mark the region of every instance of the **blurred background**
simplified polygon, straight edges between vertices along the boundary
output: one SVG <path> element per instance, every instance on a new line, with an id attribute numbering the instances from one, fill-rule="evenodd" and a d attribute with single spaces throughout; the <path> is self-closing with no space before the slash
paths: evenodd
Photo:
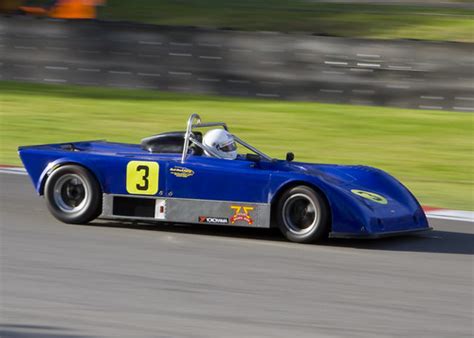
<path id="1" fill-rule="evenodd" d="M 0 0 L 0 115 L 1 129 L 0 164 L 20 165 L 15 149 L 20 145 L 104 138 L 113 141 L 137 143 L 142 137 L 165 131 L 183 129 L 190 112 L 198 112 L 206 120 L 225 120 L 237 134 L 272 156 L 282 158 L 287 151 L 293 151 L 299 161 L 372 165 L 386 170 L 406 184 L 425 205 L 474 210 L 473 167 L 473 114 L 474 110 L 473 65 L 473 1 L 396 0 L 392 1 L 348 0 L 344 1 L 286 0 L 223 1 L 213 0 L 66 0 L 34 1 Z"/>

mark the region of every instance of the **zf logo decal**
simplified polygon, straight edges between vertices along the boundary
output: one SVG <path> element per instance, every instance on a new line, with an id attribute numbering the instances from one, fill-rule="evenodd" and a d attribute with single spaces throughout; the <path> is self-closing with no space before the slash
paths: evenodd
<path id="1" fill-rule="evenodd" d="M 230 219 L 231 223 L 233 224 L 238 221 L 242 221 L 248 223 L 250 226 L 254 222 L 252 218 L 249 213 L 250 213 L 250 211 L 254 210 L 254 207 L 244 206 L 230 206 L 232 207 L 230 208 L 234 210 L 234 214 Z"/>
<path id="2" fill-rule="evenodd" d="M 388 203 L 387 199 L 382 196 L 375 193 L 370 192 L 361 190 L 353 189 L 352 188 L 351 192 L 359 196 L 377 203 L 385 205 L 385 204 L 389 204 Z"/>
<path id="3" fill-rule="evenodd" d="M 143 161 L 131 161 L 127 164 L 126 181 L 126 189 L 129 194 L 154 195 L 158 192 L 159 182 L 159 164 L 155 162 Z"/>
<path id="4" fill-rule="evenodd" d="M 199 223 L 214 224 L 228 224 L 229 221 L 228 218 L 215 217 L 199 216 Z"/>

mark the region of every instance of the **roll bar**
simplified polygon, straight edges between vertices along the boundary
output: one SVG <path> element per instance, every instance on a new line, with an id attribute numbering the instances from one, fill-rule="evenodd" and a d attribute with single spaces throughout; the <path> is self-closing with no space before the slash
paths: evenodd
<path id="1" fill-rule="evenodd" d="M 212 148 L 198 141 L 193 132 L 193 129 L 199 128 L 214 127 L 222 127 L 224 130 L 228 131 L 227 123 L 219 122 L 205 123 L 201 123 L 201 119 L 199 115 L 194 112 L 188 119 L 186 131 L 184 137 L 184 144 L 181 162 L 184 163 L 188 155 L 190 142 L 194 144 L 213 156 L 222 159 L 222 157 Z M 261 157 L 269 161 L 272 161 L 272 158 L 257 149 L 236 136 L 232 134 L 235 141 L 243 146 L 259 155 Z"/>

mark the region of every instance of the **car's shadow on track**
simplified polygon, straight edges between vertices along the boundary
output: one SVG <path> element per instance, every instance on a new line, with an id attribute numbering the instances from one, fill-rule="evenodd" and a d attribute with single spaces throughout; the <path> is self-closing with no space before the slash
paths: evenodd
<path id="1" fill-rule="evenodd" d="M 463 254 L 470 255 L 474 255 L 474 233 L 433 230 L 424 234 L 412 235 L 378 239 L 369 239 L 365 240 L 357 239 L 329 239 L 315 245 L 371 250 L 440 253 Z M 157 224 L 101 221 L 97 221 L 89 224 L 95 226 L 125 228 L 155 231 L 171 233 L 180 233 L 222 237 L 252 239 L 285 242 L 287 241 L 281 234 L 278 229 L 263 229 L 236 227 L 224 227 L 200 225 L 188 225 L 163 223 Z"/>
<path id="2" fill-rule="evenodd" d="M 371 240 L 345 240 L 335 239 L 328 241 L 328 245 L 342 247 L 347 247 L 370 250 L 398 251 L 436 253 L 444 253 L 474 255 L 474 234 L 461 232 L 441 231 L 436 230 L 425 234 L 403 236 Z"/>
<path id="3" fill-rule="evenodd" d="M 126 222 L 107 221 L 99 220 L 91 223 L 88 225 L 96 226 L 122 228 L 145 230 L 173 233 L 194 234 L 198 235 L 224 237 L 234 238 L 257 239 L 275 241 L 286 241 L 279 231 L 278 229 L 263 229 L 228 226 L 222 226 L 198 224 L 175 224 L 162 222 L 158 223 Z"/>
<path id="4" fill-rule="evenodd" d="M 88 336 L 72 332 L 68 329 L 61 327 L 42 325 L 14 324 L 0 324 L 0 337 L 5 338 L 25 338 L 29 337 L 44 338 L 92 338 L 92 336 Z"/>

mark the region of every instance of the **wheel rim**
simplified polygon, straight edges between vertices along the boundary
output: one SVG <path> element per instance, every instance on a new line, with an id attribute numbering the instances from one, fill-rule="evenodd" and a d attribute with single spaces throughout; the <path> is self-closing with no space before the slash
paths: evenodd
<path id="1" fill-rule="evenodd" d="M 81 211 L 87 205 L 90 195 L 84 179 L 80 176 L 76 174 L 65 174 L 58 179 L 54 186 L 54 199 L 55 203 L 60 210 L 66 213 L 75 213 Z"/>
<path id="2" fill-rule="evenodd" d="M 304 235 L 313 231 L 317 226 L 319 222 L 320 212 L 319 205 L 315 204 L 313 200 L 308 196 L 304 194 L 296 194 L 289 197 L 285 202 L 283 206 L 283 214 L 285 223 L 289 231 L 298 235 Z"/>

